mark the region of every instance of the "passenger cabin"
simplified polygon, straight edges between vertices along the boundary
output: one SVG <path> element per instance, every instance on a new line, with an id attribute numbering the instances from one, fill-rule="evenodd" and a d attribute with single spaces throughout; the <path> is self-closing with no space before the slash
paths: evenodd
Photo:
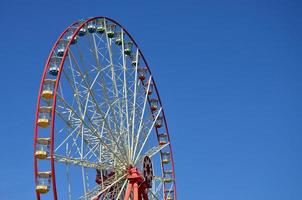
<path id="1" fill-rule="evenodd" d="M 89 33 L 94 33 L 96 30 L 96 23 L 94 20 L 92 22 L 91 20 L 88 24 L 87 28 Z"/>
<path id="2" fill-rule="evenodd" d="M 115 36 L 115 32 L 116 24 L 107 24 L 107 28 L 106 26 L 107 30 L 107 35 L 109 38 L 113 38 Z"/>
<path id="3" fill-rule="evenodd" d="M 164 178 L 164 182 L 165 184 L 173 182 L 173 179 L 171 178 Z"/>
<path id="4" fill-rule="evenodd" d="M 57 47 L 57 56 L 62 57 L 63 57 L 64 54 L 68 43 L 68 40 L 62 39 L 59 41 L 59 43 Z"/>
<path id="5" fill-rule="evenodd" d="M 173 200 L 174 198 L 174 190 L 165 190 L 166 200 Z"/>
<path id="6" fill-rule="evenodd" d="M 168 141 L 167 136 L 167 134 L 165 133 L 163 134 L 159 134 L 158 136 L 159 140 L 159 144 L 162 145 L 168 144 L 167 143 L 167 139 Z"/>
<path id="7" fill-rule="evenodd" d="M 152 82 L 150 82 L 149 89 L 148 88 L 148 83 L 146 86 L 147 91 L 148 89 L 147 94 L 150 95 L 153 93 L 154 86 Z"/>
<path id="8" fill-rule="evenodd" d="M 73 27 L 69 29 L 67 33 L 67 39 L 68 41 L 73 40 L 71 42 L 71 44 L 76 44 L 77 42 L 77 36 L 76 36 L 72 39 L 73 35 L 76 30 L 77 29 Z"/>
<path id="9" fill-rule="evenodd" d="M 39 127 L 45 128 L 49 126 L 50 121 L 51 111 L 52 107 L 48 106 L 43 106 L 39 108 L 39 110 L 38 123 L 37 121 Z"/>
<path id="10" fill-rule="evenodd" d="M 133 43 L 130 41 L 126 42 L 124 42 L 124 54 L 129 55 L 127 56 L 131 55 Z"/>
<path id="11" fill-rule="evenodd" d="M 52 56 L 54 57 L 51 57 L 49 65 L 49 74 L 53 76 L 57 76 L 57 75 L 59 71 L 60 64 L 62 59 L 61 58 L 57 56 Z"/>
<path id="12" fill-rule="evenodd" d="M 49 171 L 45 172 L 38 172 L 37 176 L 36 191 L 39 193 L 44 194 L 48 192 L 49 192 L 50 188 L 51 180 L 51 172 Z"/>
<path id="13" fill-rule="evenodd" d="M 36 148 L 35 157 L 39 159 L 45 159 L 49 156 L 49 152 L 50 138 L 38 138 L 37 140 L 37 144 Z"/>
<path id="14" fill-rule="evenodd" d="M 157 128 L 161 128 L 163 123 L 163 118 L 160 116 L 157 117 L 154 127 L 155 126 Z"/>
<path id="15" fill-rule="evenodd" d="M 105 29 L 104 22 L 104 18 L 100 18 L 96 20 L 96 31 L 101 34 L 104 33 Z"/>
<path id="16" fill-rule="evenodd" d="M 170 162 L 170 152 L 161 152 L 162 159 L 162 163 L 165 164 L 171 163 Z"/>
<path id="17" fill-rule="evenodd" d="M 158 107 L 158 99 L 151 99 L 150 102 L 150 107 L 152 111 L 156 111 Z"/>
<path id="18" fill-rule="evenodd" d="M 136 55 L 132 55 L 131 58 L 131 64 L 132 66 L 136 66 L 139 65 L 140 54 Z"/>
<path id="19" fill-rule="evenodd" d="M 87 32 L 86 25 L 85 25 L 81 28 L 80 29 L 78 33 L 79 36 L 81 37 L 85 36 Z"/>
<path id="20" fill-rule="evenodd" d="M 121 32 L 117 32 L 116 35 L 115 43 L 118 45 L 121 45 L 122 43 L 122 36 Z"/>
<path id="21" fill-rule="evenodd" d="M 165 170 L 164 173 L 166 175 L 172 175 L 173 173 L 173 171 L 171 170 Z"/>
<path id="22" fill-rule="evenodd" d="M 147 68 L 146 67 L 142 67 L 137 69 L 138 77 L 141 81 L 145 80 L 146 76 Z"/>
<path id="23" fill-rule="evenodd" d="M 42 94 L 41 94 L 44 99 L 52 99 L 54 94 L 54 89 L 56 81 L 57 80 L 51 79 L 45 79 L 43 85 L 43 87 Z"/>

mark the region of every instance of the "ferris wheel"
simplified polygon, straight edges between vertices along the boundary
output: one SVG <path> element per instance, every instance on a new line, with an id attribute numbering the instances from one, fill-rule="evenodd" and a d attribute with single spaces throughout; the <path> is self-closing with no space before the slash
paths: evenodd
<path id="1" fill-rule="evenodd" d="M 146 60 L 137 44 L 128 32 L 117 22 L 106 17 L 95 17 L 75 22 L 66 28 L 55 43 L 46 62 L 40 86 L 36 111 L 34 138 L 34 156 L 35 190 L 37 199 L 72 200 L 76 199 L 85 200 L 121 200 L 176 200 L 176 185 L 171 143 L 164 111 L 154 79 Z"/>

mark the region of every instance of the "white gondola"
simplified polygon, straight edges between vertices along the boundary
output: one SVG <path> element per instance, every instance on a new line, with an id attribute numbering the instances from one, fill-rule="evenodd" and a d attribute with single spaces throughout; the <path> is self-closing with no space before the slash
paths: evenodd
<path id="1" fill-rule="evenodd" d="M 77 29 L 73 27 L 69 29 L 67 33 L 67 39 L 68 41 L 73 40 L 71 42 L 71 44 L 76 44 L 77 42 L 77 36 L 76 36 L 72 39 L 73 35 L 76 30 Z"/>
<path id="2" fill-rule="evenodd" d="M 121 32 L 117 32 L 116 35 L 115 42 L 117 45 L 121 45 L 122 43 L 122 36 Z"/>
<path id="3" fill-rule="evenodd" d="M 115 35 L 116 24 L 107 24 L 107 28 L 106 26 L 107 30 L 107 35 L 109 38 L 113 38 Z"/>
<path id="4" fill-rule="evenodd" d="M 131 62 L 132 66 L 136 66 L 139 65 L 140 54 L 136 55 L 132 55 L 131 58 Z"/>
<path id="5" fill-rule="evenodd" d="M 57 49 L 57 56 L 62 57 L 64 55 L 68 42 L 68 40 L 62 39 L 61 41 L 60 39 Z"/>
<path id="6" fill-rule="evenodd" d="M 87 28 L 89 33 L 94 33 L 96 30 L 96 25 L 95 21 L 90 21 L 88 24 Z"/>
<path id="7" fill-rule="evenodd" d="M 54 75 L 52 76 L 57 76 L 57 74 L 58 74 L 61 61 L 62 60 L 61 57 L 55 56 L 53 56 L 50 61 L 49 66 L 49 74 Z"/>
<path id="8" fill-rule="evenodd" d="M 133 43 L 130 41 L 128 42 L 124 42 L 124 53 L 127 55 L 131 55 Z"/>
<path id="9" fill-rule="evenodd" d="M 86 25 L 85 25 L 81 28 L 80 29 L 78 33 L 79 36 L 81 37 L 85 35 L 86 35 L 87 31 Z"/>
<path id="10" fill-rule="evenodd" d="M 97 19 L 96 22 L 96 31 L 101 34 L 104 33 L 105 29 L 104 22 L 104 18 L 99 18 L 101 19 Z"/>

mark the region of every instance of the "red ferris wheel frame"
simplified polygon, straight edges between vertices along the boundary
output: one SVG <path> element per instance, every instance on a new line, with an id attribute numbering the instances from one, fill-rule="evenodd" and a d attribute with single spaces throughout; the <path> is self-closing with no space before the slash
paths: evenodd
<path id="1" fill-rule="evenodd" d="M 126 29 L 120 24 L 114 20 L 110 18 L 103 16 L 100 16 L 87 19 L 79 26 L 77 28 L 74 32 L 70 40 L 67 45 L 59 67 L 59 72 L 57 76 L 56 81 L 54 88 L 53 104 L 52 104 L 50 124 L 50 152 L 51 174 L 51 179 L 53 194 L 53 199 L 58 200 L 58 197 L 56 187 L 55 169 L 54 150 L 54 138 L 55 116 L 56 102 L 57 92 L 60 80 L 62 69 L 64 65 L 65 59 L 68 54 L 68 50 L 72 40 L 75 38 L 82 27 L 89 22 L 97 19 L 102 18 L 115 24 L 122 28 L 137 48 L 143 60 L 150 75 L 152 75 L 150 68 L 141 50 L 138 45 L 134 39 Z M 37 141 L 39 129 L 38 125 L 39 111 L 41 99 L 43 88 L 44 80 L 46 76 L 51 58 L 58 44 L 63 37 L 71 27 L 77 23 L 77 21 L 69 26 L 63 31 L 54 44 L 48 57 L 45 65 L 40 85 L 37 102 L 35 118 L 34 131 L 34 152 L 36 152 Z M 170 157 L 172 169 L 173 173 L 172 174 L 173 181 L 174 199 L 176 200 L 176 184 L 175 175 L 172 146 L 170 142 L 170 137 L 167 122 L 163 107 L 162 110 L 162 118 L 165 126 L 167 137 L 169 143 Z M 134 186 L 134 196 L 135 200 L 139 200 L 138 199 L 135 188 L 136 183 L 128 184 L 126 194 L 129 198 L 129 194 Z M 153 76 L 151 76 L 151 80 L 153 84 L 159 104 L 162 108 L 162 104 L 157 87 Z M 34 155 L 34 169 L 35 183 L 38 178 L 38 160 Z M 36 196 L 37 200 L 41 199 L 40 193 L 36 192 Z M 157 137 L 159 143 L 159 131 L 155 128 Z M 151 105 L 150 98 L 148 97 L 149 106 Z M 138 172 L 131 168 L 132 172 L 136 173 Z M 162 164 L 161 166 L 164 173 L 164 166 Z M 166 195 L 164 191 L 164 199 L 166 199 Z M 144 197 L 145 200 L 147 199 Z M 162 154 L 161 157 L 162 160 Z"/>

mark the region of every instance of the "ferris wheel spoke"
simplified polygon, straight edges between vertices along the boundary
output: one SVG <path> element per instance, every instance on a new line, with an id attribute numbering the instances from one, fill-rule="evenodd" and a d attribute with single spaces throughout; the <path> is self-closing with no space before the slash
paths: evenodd
<path id="1" fill-rule="evenodd" d="M 150 198 L 151 196 L 150 200 L 158 200 L 161 198 L 159 196 L 154 193 L 150 190 L 148 192 Z"/>
<path id="2" fill-rule="evenodd" d="M 95 34 L 95 37 L 99 39 L 98 45 L 96 45 L 100 48 L 97 49 L 98 54 L 101 55 L 102 59 L 103 62 L 104 60 L 108 63 L 110 63 L 110 58 L 109 60 L 100 50 L 104 49 L 106 54 L 108 52 L 107 43 L 106 45 L 104 39 L 97 34 Z M 104 43 L 105 47 L 99 47 L 101 43 Z M 107 42 L 107 37 L 106 40 Z M 111 66 L 110 64 L 108 65 Z"/>
<path id="3" fill-rule="evenodd" d="M 69 138 L 73 136 L 73 135 L 77 130 L 80 126 L 78 125 L 74 128 L 75 129 L 71 131 L 60 144 L 56 147 L 54 151 L 55 151 L 55 152 L 63 146 L 63 144 L 65 144 Z M 63 119 L 63 117 L 60 118 Z"/>
<path id="4" fill-rule="evenodd" d="M 87 189 L 88 185 L 87 187 L 87 182 L 85 178 L 85 170 L 83 166 L 81 168 L 82 177 L 82 181 L 83 185 L 84 194 L 87 194 Z M 88 200 L 87 197 L 86 200 Z"/>
<path id="5" fill-rule="evenodd" d="M 146 105 L 148 98 L 148 92 L 146 92 L 145 96 L 144 101 L 142 112 L 140 118 L 139 127 L 137 132 L 135 144 L 132 160 L 134 160 L 136 155 L 136 149 L 137 149 L 140 137 L 140 135 L 142 127 L 143 120 L 146 107 Z M 152 79 L 151 75 L 148 81 L 147 88 L 147 90 L 145 91 L 149 91 L 150 85 Z"/>
<path id="6" fill-rule="evenodd" d="M 123 29 L 121 29 L 122 48 L 122 57 L 123 75 L 123 90 L 122 95 L 123 93 L 123 99 L 125 106 L 125 112 L 126 117 L 127 131 L 128 147 L 128 154 L 129 160 L 131 155 L 131 150 L 130 145 L 131 147 L 130 138 L 129 120 L 128 101 L 127 93 L 128 89 L 127 84 L 127 79 L 126 72 L 127 68 L 125 59 L 124 46 L 124 38 Z"/>
<path id="7" fill-rule="evenodd" d="M 173 183 L 167 191 L 164 192 L 166 192 L 166 196 L 173 196 L 174 191 L 173 188 Z"/>
<path id="8" fill-rule="evenodd" d="M 116 78 L 118 78 L 120 77 L 116 75 L 114 67 L 113 58 L 112 47 L 111 43 L 111 39 L 109 39 L 107 29 L 107 23 L 105 19 L 104 24 L 105 28 L 105 32 L 107 44 L 107 50 L 109 55 L 109 59 L 111 68 L 111 76 L 108 77 L 112 80 L 113 89 L 116 100 L 117 98 L 118 100 L 119 115 L 120 119 L 120 130 L 124 130 L 125 125 L 124 124 L 124 119 L 123 110 L 121 106 L 122 106 L 121 103 L 122 105 L 119 95 L 119 91 L 117 87 L 117 82 Z M 124 131 L 120 131 L 121 133 Z"/>
<path id="9" fill-rule="evenodd" d="M 71 165 L 83 167 L 87 168 L 100 169 L 113 169 L 110 164 L 96 162 L 92 162 L 88 160 L 84 159 L 77 158 L 73 158 L 56 154 L 54 156 L 54 160 L 59 163 Z"/>
<path id="10" fill-rule="evenodd" d="M 120 152 L 124 152 L 120 149 L 120 145 L 116 142 L 116 139 L 112 132 L 110 125 L 104 117 L 104 115 L 102 111 L 99 107 L 99 105 L 96 100 L 92 89 L 89 89 L 89 84 L 88 86 L 87 80 L 89 80 L 88 74 L 86 77 L 84 77 L 82 72 L 81 72 L 80 68 L 77 63 L 76 60 L 74 63 L 76 64 L 77 70 L 80 74 L 81 75 L 83 80 L 84 80 L 85 85 L 88 89 L 88 91 L 90 94 L 92 101 L 95 103 L 96 109 L 98 112 L 102 117 L 105 123 L 105 125 L 110 135 L 113 139 L 112 141 L 115 143 Z M 127 158 L 126 154 L 121 154 L 127 162 Z M 74 61 L 75 59 L 71 51 L 69 51 Z"/>
<path id="11" fill-rule="evenodd" d="M 130 157 L 131 159 L 133 155 L 134 141 L 134 131 L 135 125 L 136 109 L 137 109 L 136 107 L 136 103 L 137 87 L 137 69 L 138 61 L 137 61 L 135 66 L 135 70 L 134 87 L 133 103 L 132 116 L 132 127 L 131 136 L 132 134 L 131 143 L 131 147 Z M 138 60 L 138 50 L 137 48 L 136 55 L 136 60 Z"/>
<path id="12" fill-rule="evenodd" d="M 160 176 L 153 176 L 153 185 L 151 190 L 149 190 L 150 193 L 152 197 L 155 197 L 160 198 L 160 195 L 165 191 L 162 191 L 162 187 L 164 184 L 164 178 Z M 158 185 L 155 184 L 158 182 Z"/>
<path id="13" fill-rule="evenodd" d="M 99 51 L 97 49 L 95 38 L 94 34 L 91 34 L 90 41 L 91 39 L 90 43 L 91 49 L 95 49 L 93 50 L 93 54 L 95 58 L 98 70 L 102 71 L 101 70 L 101 68 L 99 59 L 98 54 L 99 56 Z M 105 80 L 104 79 L 103 75 L 101 74 L 100 78 L 101 84 L 101 88 L 105 98 L 106 103 L 110 106 L 112 106 L 110 102 L 109 96 L 108 93 L 108 89 L 105 88 L 108 88 Z M 119 132 L 117 128 L 118 128 L 118 121 L 116 115 L 116 110 L 114 109 L 112 109 L 113 118 L 115 123 L 114 122 L 115 128 L 115 132 Z M 120 99 L 115 97 L 115 98 L 118 102 L 119 100 Z"/>
<path id="14" fill-rule="evenodd" d="M 91 51 L 92 51 L 96 61 L 97 67 L 97 69 L 100 73 L 101 71 L 101 64 L 98 56 L 99 54 L 97 48 L 94 34 L 89 34 L 90 36 L 90 43 Z M 101 74 L 100 79 L 103 87 L 101 87 L 102 90 L 105 97 L 106 102 L 109 106 L 110 104 L 110 102 L 108 93 L 106 89 L 104 88 L 107 88 L 106 82 L 105 82 L 103 77 Z M 115 111 L 113 108 L 113 115 L 115 123 L 115 129 L 116 129 L 118 124 L 117 122 L 116 113 L 115 115 Z"/>
<path id="15" fill-rule="evenodd" d="M 86 101 L 84 108 L 79 99 L 78 91 L 78 87 L 77 89 L 75 78 L 74 76 L 73 69 L 72 71 L 74 83 L 74 85 L 70 79 L 67 75 L 67 73 L 63 70 L 65 76 L 67 80 L 67 81 L 76 95 L 73 95 L 76 97 L 76 101 L 78 106 L 78 109 L 82 118 L 84 119 L 87 111 L 87 107 L 89 106 L 87 106 L 89 95 L 90 94 L 87 94 Z M 81 147 L 82 151 L 83 151 L 83 143 L 81 143 L 82 149 Z M 70 61 L 70 65 L 72 69 L 72 65 L 72 64 Z M 82 134 L 82 138 L 84 136 L 83 132 Z M 83 155 L 83 152 L 82 153 L 81 151 L 81 155 Z M 91 149 L 88 151 L 91 152 Z M 68 138 L 67 136 L 66 141 Z M 66 121 L 65 119 L 64 121 Z M 63 96 L 62 97 L 63 99 Z"/>
<path id="16" fill-rule="evenodd" d="M 88 74 L 85 75 L 82 71 L 79 65 L 79 63 L 74 55 L 70 49 L 69 53 L 70 51 L 71 58 L 76 68 L 76 70 L 79 74 L 82 80 L 83 80 L 84 86 L 87 90 L 87 91 L 91 97 L 92 101 L 94 104 L 98 113 L 101 115 L 103 115 L 103 111 L 99 108 L 99 104 L 97 102 L 95 98 L 94 93 L 92 88 L 90 88 L 90 84 L 89 83 L 91 82 Z M 77 48 L 82 66 L 88 65 L 87 64 L 84 59 L 84 57 L 80 49 L 78 48 Z M 105 124 L 110 131 L 111 129 L 111 127 L 107 120 L 103 120 L 105 121 Z"/>
<path id="17" fill-rule="evenodd" d="M 142 154 L 138 160 L 140 161 L 138 162 L 142 162 L 145 156 L 149 156 L 147 157 L 151 158 L 158 153 L 163 149 L 168 146 L 169 146 L 170 143 L 169 142 L 163 145 L 161 145 L 155 146 L 151 148 L 143 155 Z"/>
<path id="18" fill-rule="evenodd" d="M 119 183 L 123 180 L 124 180 L 127 175 L 126 173 L 118 178 L 114 177 L 109 179 L 105 181 L 104 186 L 105 187 L 102 187 L 98 185 L 90 191 L 84 195 L 79 198 L 79 200 L 83 200 L 97 198 L 99 197 L 113 187 Z"/>
<path id="19" fill-rule="evenodd" d="M 73 111 L 73 110 L 67 102 L 58 95 L 59 99 L 63 102 L 66 107 L 70 109 L 83 124 L 84 125 L 88 128 L 101 143 L 106 149 L 112 153 L 112 155 L 116 157 L 117 159 L 123 163 L 123 162 L 127 160 L 122 161 L 124 160 L 123 159 L 116 155 L 116 153 L 112 150 L 109 145 L 105 143 L 107 142 L 104 142 L 100 136 L 99 132 L 97 131 L 99 130 L 94 129 L 94 127 L 93 126 L 89 126 L 77 113 Z M 87 120 L 91 123 L 89 124 L 92 124 L 90 120 Z M 88 144 L 90 143 L 87 140 Z"/>
<path id="20" fill-rule="evenodd" d="M 81 157 L 83 153 L 80 150 L 76 142 L 80 134 L 80 132 L 77 133 L 75 138 L 74 136 L 73 136 L 76 131 L 80 128 L 80 124 L 78 124 L 74 129 L 74 130 L 70 132 L 62 142 L 58 145 L 54 151 L 57 152 L 60 147 L 62 147 L 62 145 L 68 141 L 68 139 L 72 137 L 73 141 L 73 142 L 72 146 L 76 145 L 76 148 L 80 156 L 81 154 Z M 70 121 L 66 119 L 59 113 L 57 113 L 60 118 L 70 127 L 73 127 L 70 125 Z M 89 145 L 87 147 L 89 150 L 89 152 L 92 152 L 97 159 L 99 157 L 94 153 L 98 153 L 91 150 L 93 149 Z M 86 143 L 87 143 L 88 145 L 89 143 L 87 139 Z"/>
<path id="21" fill-rule="evenodd" d="M 98 152 L 98 149 L 97 151 L 99 144 L 100 143 L 95 143 L 95 145 L 91 148 L 89 148 L 89 150 L 83 157 L 83 159 L 89 158 L 87 157 L 92 155 L 91 154 L 95 155 L 96 156 L 94 152 Z M 99 159 L 98 157 L 98 161 L 101 161 Z"/>
<path id="22" fill-rule="evenodd" d="M 67 75 L 65 76 L 68 81 L 69 85 L 70 85 L 74 95 L 75 96 L 77 97 L 76 100 L 78 106 L 78 110 L 79 110 L 81 116 L 83 116 L 82 110 L 87 110 L 87 103 L 89 100 L 89 98 L 87 98 L 89 93 L 87 93 L 86 101 L 86 105 L 84 109 L 84 107 L 80 100 L 79 101 L 79 96 L 81 96 L 77 94 L 79 93 L 79 88 L 78 90 L 76 86 L 76 82 L 73 75 L 74 83 L 74 85 L 70 79 Z M 109 107 L 105 116 L 105 119 L 108 115 L 108 112 L 111 107 Z M 92 117 L 96 115 L 96 111 L 95 109 Z M 72 65 L 73 64 L 69 65 L 72 66 Z M 74 71 L 73 69 L 72 71 Z M 64 74 L 66 74 L 65 72 Z M 64 70 L 63 71 L 64 73 Z M 103 129 L 102 130 L 103 132 Z"/>
<path id="23" fill-rule="evenodd" d="M 75 128 L 75 130 L 71 132 L 73 132 L 73 133 L 68 135 L 67 137 L 72 139 L 72 147 L 75 146 L 77 151 L 80 156 L 82 155 L 82 151 L 81 153 L 80 148 L 76 142 L 80 134 L 80 132 L 77 132 L 76 136 L 73 136 L 75 132 L 76 132 L 78 128 Z M 64 144 L 64 143 L 69 144 L 65 142 L 67 142 L 67 140 L 63 140 L 63 142 L 53 151 L 56 152 L 57 152 L 59 148 L 60 147 Z M 68 119 L 66 119 L 60 114 L 57 115 L 68 125 L 67 123 L 70 122 L 66 120 Z M 69 126 L 71 127 L 70 124 Z M 80 129 L 80 126 L 79 127 Z"/>
<path id="24" fill-rule="evenodd" d="M 80 99 L 79 89 L 78 89 L 76 80 L 74 72 L 75 72 L 74 68 L 73 67 L 72 61 L 70 57 L 71 56 L 68 56 L 69 64 L 69 65 L 71 72 L 72 77 L 70 78 L 68 75 L 68 73 L 66 73 L 64 67 L 63 70 L 63 74 L 70 86 L 73 92 L 74 100 L 75 98 L 78 108 L 79 112 L 82 112 L 82 107 Z M 63 95 L 62 96 L 64 99 Z"/>
<path id="25" fill-rule="evenodd" d="M 116 200 L 119 200 L 121 195 L 124 193 L 122 192 L 125 192 L 126 185 L 127 185 L 129 181 L 127 180 L 125 180 L 121 187 L 119 192 L 116 198 Z"/>
<path id="26" fill-rule="evenodd" d="M 149 129 L 149 130 L 146 136 L 145 137 L 140 149 L 138 152 L 137 156 L 134 162 L 135 165 L 137 161 L 147 141 L 154 126 L 161 112 L 162 108 L 160 108 L 155 118 L 154 119 L 154 120 L 150 128 Z"/>

